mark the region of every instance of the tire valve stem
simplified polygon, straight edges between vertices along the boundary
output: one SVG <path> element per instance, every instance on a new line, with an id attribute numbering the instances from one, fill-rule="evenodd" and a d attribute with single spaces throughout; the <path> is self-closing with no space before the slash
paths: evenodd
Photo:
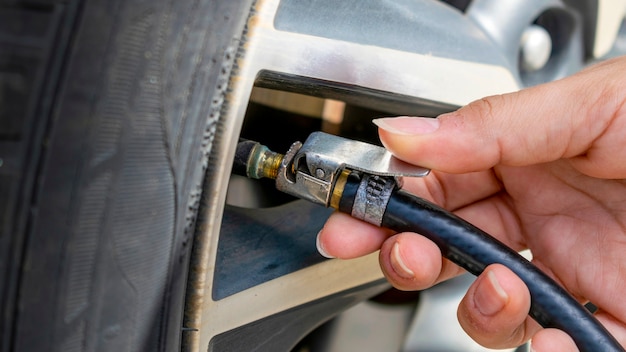
<path id="1" fill-rule="evenodd" d="M 243 139 L 239 139 L 234 160 L 233 173 L 255 179 L 267 178 L 276 179 L 281 162 L 283 161 L 284 155 L 272 151 L 267 147 L 257 142 Z"/>
<path id="2" fill-rule="evenodd" d="M 395 158 L 382 147 L 320 132 L 313 132 L 304 143 L 295 142 L 284 155 L 272 151 L 255 141 L 240 139 L 237 145 L 233 167 L 233 173 L 255 179 L 266 178 L 274 179 L 278 190 L 315 203 L 336 208 L 342 192 L 342 187 L 349 172 L 355 172 L 393 178 L 405 176 L 421 177 L 427 175 L 430 170 L 417 166 L 408 164 Z"/>

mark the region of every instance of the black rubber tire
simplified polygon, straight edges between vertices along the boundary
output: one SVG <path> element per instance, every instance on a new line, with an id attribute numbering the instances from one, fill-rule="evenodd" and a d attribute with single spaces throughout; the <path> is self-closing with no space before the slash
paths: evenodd
<path id="1" fill-rule="evenodd" d="M 216 130 L 219 130 L 219 111 L 232 58 L 253 0 L 95 0 L 75 1 L 29 0 L 0 0 L 0 288 L 0 351 L 180 351 L 187 266 L 203 184 L 204 174 Z"/>

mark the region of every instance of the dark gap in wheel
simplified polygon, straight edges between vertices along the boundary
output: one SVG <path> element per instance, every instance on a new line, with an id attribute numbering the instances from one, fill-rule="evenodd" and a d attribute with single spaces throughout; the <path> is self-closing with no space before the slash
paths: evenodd
<path id="1" fill-rule="evenodd" d="M 321 130 L 330 133 L 341 135 L 345 137 L 380 145 L 375 125 L 370 121 L 375 118 L 394 115 L 384 112 L 348 104 L 338 101 L 331 101 L 342 109 L 341 120 L 338 124 L 324 118 L 324 110 L 328 100 L 304 95 L 267 89 L 256 89 L 248 106 L 240 137 L 261 142 L 272 150 L 281 153 L 286 152 L 292 143 L 296 141 L 304 142 L 310 133 Z M 227 204 L 250 208 L 263 208 L 277 206 L 296 199 L 275 189 L 273 180 L 249 180 L 244 177 L 232 175 L 228 192 Z M 259 100 L 271 101 L 268 103 L 258 102 L 253 100 L 257 91 L 263 92 Z M 272 103 L 272 96 L 277 97 Z"/>

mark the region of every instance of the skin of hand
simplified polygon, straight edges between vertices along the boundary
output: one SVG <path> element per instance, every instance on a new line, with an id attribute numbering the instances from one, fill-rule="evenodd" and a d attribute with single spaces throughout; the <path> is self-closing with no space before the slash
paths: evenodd
<path id="1" fill-rule="evenodd" d="M 438 118 L 397 117 L 376 120 L 382 144 L 400 159 L 436 170 L 423 179 L 404 179 L 404 188 L 442 206 L 486 231 L 515 250 L 531 249 L 533 263 L 552 277 L 582 302 L 591 301 L 599 308 L 595 315 L 622 344 L 626 342 L 626 219 L 626 58 L 617 58 L 589 67 L 570 77 L 508 94 L 484 98 Z M 555 329 L 543 329 L 528 316 L 530 297 L 525 284 L 505 267 L 497 264 L 490 266 L 477 278 L 459 305 L 458 318 L 462 326 L 471 337 L 486 347 L 499 348 L 518 346 L 531 339 L 533 351 L 571 351 L 577 349 L 568 335 Z M 334 213 L 318 235 L 318 248 L 324 256 L 346 259 L 362 256 L 380 249 L 380 265 L 388 280 L 401 290 L 420 290 L 462 273 L 462 269 L 443 258 L 435 244 L 423 237 L 410 233 L 396 234 L 356 220 L 345 214 Z"/>

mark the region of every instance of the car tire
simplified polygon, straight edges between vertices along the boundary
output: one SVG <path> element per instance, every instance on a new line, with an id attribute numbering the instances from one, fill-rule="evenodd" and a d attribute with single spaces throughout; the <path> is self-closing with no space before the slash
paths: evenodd
<path id="1" fill-rule="evenodd" d="M 25 0 L 0 2 L 0 239 L 0 311 L 0 351 L 161 351 L 180 350 L 188 262 L 209 157 L 218 152 L 211 147 L 220 123 L 218 115 L 235 54 L 236 41 L 243 31 L 251 0 L 224 1 L 118 0 L 54 1 Z"/>

